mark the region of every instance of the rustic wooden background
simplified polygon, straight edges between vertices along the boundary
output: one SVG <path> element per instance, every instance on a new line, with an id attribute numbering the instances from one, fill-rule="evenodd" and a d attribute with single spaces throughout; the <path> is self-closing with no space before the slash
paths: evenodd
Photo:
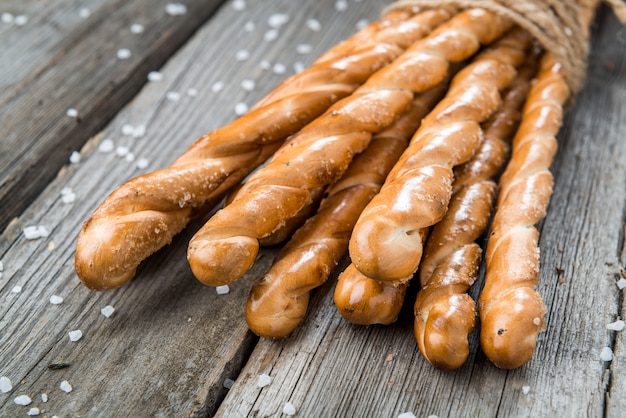
<path id="1" fill-rule="evenodd" d="M 355 31 L 363 21 L 376 19 L 387 2 L 381 0 L 231 1 L 184 0 L 186 14 L 169 15 L 167 0 L 5 0 L 0 5 L 0 190 L 0 375 L 11 379 L 13 389 L 0 395 L 0 416 L 26 416 L 31 408 L 38 408 L 41 416 L 281 416 L 285 402 L 293 403 L 299 416 L 360 416 L 393 417 L 408 411 L 419 417 L 562 416 L 619 417 L 626 411 L 626 353 L 624 332 L 608 331 L 605 325 L 624 317 L 623 291 L 618 288 L 625 264 L 624 229 L 626 177 L 626 27 L 620 25 L 607 7 L 601 9 L 594 23 L 588 80 L 559 133 L 560 149 L 553 167 L 556 183 L 547 218 L 541 223 L 542 274 L 539 288 L 548 308 L 546 332 L 542 333 L 533 360 L 512 372 L 496 369 L 481 352 L 474 334 L 469 362 L 455 373 L 435 370 L 421 358 L 413 338 L 410 302 L 399 321 L 391 326 L 356 327 L 343 321 L 332 306 L 332 280 L 315 292 L 306 321 L 289 337 L 280 341 L 260 340 L 248 331 L 242 313 L 250 284 L 268 268 L 277 249 L 265 250 L 255 268 L 222 295 L 194 280 L 185 260 L 186 244 L 197 224 L 141 266 L 137 277 L 123 288 L 98 294 L 84 288 L 72 271 L 75 239 L 82 222 L 114 187 L 135 175 L 166 166 L 199 136 L 234 119 L 237 102 L 251 106 L 285 78 Z M 50 235 L 33 241 L 24 238 L 24 227 L 43 225 Z M 278 12 L 290 18 L 273 33 L 267 21 Z M 269 374 L 273 382 L 262 389 L 256 385 L 259 374 Z M 15 405 L 14 398 L 26 394 L 33 400 L 29 406 Z M 612 348 L 613 361 L 601 361 L 600 350 Z M 129 48 L 131 56 L 123 61 L 117 58 L 119 48 Z M 71 343 L 68 332 L 81 329 L 83 338 Z M 148 72 L 159 70 L 161 81 L 147 81 Z M 52 371 L 48 365 L 66 361 L 70 367 Z M 116 309 L 110 318 L 99 311 L 108 304 Z M 114 142 L 113 152 L 101 152 L 102 143 Z M 255 80 L 252 91 L 241 87 L 242 80 Z M 143 24 L 143 33 L 132 33 L 131 24 Z M 71 393 L 60 390 L 62 380 L 71 383 Z M 49 303 L 52 295 L 64 298 L 59 306 Z M 80 161 L 70 163 L 71 152 L 80 151 Z M 69 189 L 75 196 L 74 203 L 64 203 Z M 77 109 L 78 117 L 66 116 L 69 108 Z M 311 19 L 320 24 L 320 30 L 309 24 Z M 310 44 L 310 53 L 297 47 Z"/>

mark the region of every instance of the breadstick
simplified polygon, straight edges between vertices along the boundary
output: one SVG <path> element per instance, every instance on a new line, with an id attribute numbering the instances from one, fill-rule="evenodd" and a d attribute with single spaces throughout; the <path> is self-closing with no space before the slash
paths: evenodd
<path id="1" fill-rule="evenodd" d="M 350 96 L 333 105 L 325 113 L 292 137 L 286 146 L 263 168 L 252 175 L 234 201 L 211 217 L 192 239 L 188 249 L 188 260 L 195 277 L 207 285 L 223 285 L 240 277 L 253 265 L 259 246 L 258 239 L 268 235 L 280 227 L 310 201 L 310 191 L 331 183 L 341 176 L 354 156 L 366 148 L 373 134 L 390 125 L 407 107 L 416 93 L 421 93 L 437 85 L 446 77 L 450 62 L 462 61 L 475 53 L 481 44 L 491 42 L 512 25 L 508 20 L 479 9 L 472 9 L 460 13 L 436 29 L 431 35 L 417 42 L 391 64 L 372 75 L 367 82 Z"/>
<path id="2" fill-rule="evenodd" d="M 408 144 L 409 140 L 418 127 L 421 120 L 442 96 L 445 89 L 443 85 L 416 97 L 407 111 L 388 128 L 374 136 L 368 148 L 355 158 L 339 181 L 330 187 L 318 211 L 293 237 L 283 249 L 263 278 L 252 287 L 246 306 L 246 319 L 250 329 L 258 335 L 269 338 L 283 338 L 296 328 L 306 313 L 310 291 L 323 284 L 346 251 L 350 234 L 360 212 L 379 189 L 389 171 Z"/>
<path id="3" fill-rule="evenodd" d="M 481 323 L 481 346 L 488 358 L 498 367 L 509 369 L 523 365 L 532 357 L 538 333 L 544 328 L 545 308 L 540 294 L 534 289 L 539 279 L 539 262 L 538 231 L 535 226 L 545 215 L 552 191 L 553 181 L 549 168 L 557 148 L 556 136 L 562 123 L 563 105 L 569 96 L 569 90 L 561 74 L 561 65 L 547 52 L 543 57 L 537 79 L 531 89 L 523 111 L 520 126 L 514 138 L 511 159 L 499 182 L 500 189 L 496 210 L 486 252 L 486 281 L 479 299 L 479 308 Z"/>
<path id="4" fill-rule="evenodd" d="M 350 94 L 374 72 L 383 67 L 402 53 L 403 47 L 426 35 L 435 27 L 449 18 L 450 13 L 442 8 L 419 13 L 407 23 L 395 18 L 382 25 L 384 43 L 370 43 L 365 45 L 357 35 L 354 41 L 338 47 L 335 53 L 337 59 L 327 59 L 288 79 L 249 113 L 199 139 L 168 168 L 152 172 L 132 179 L 112 192 L 84 224 L 78 237 L 75 260 L 75 271 L 87 287 L 96 290 L 110 289 L 121 285 L 130 280 L 140 262 L 157 250 L 170 243 L 173 237 L 184 228 L 195 212 L 205 212 L 218 202 L 226 191 L 237 184 L 253 169 L 267 160 L 286 138 L 320 115 L 333 103 Z"/>
<path id="5" fill-rule="evenodd" d="M 381 281 L 402 282 L 410 279 L 418 268 L 422 253 L 422 244 L 419 231 L 436 223 L 445 215 L 452 191 L 453 168 L 467 161 L 479 147 L 483 137 L 480 124 L 488 119 L 501 104 L 500 91 L 508 86 L 516 74 L 515 68 L 525 60 L 527 50 L 531 43 L 531 37 L 524 31 L 518 29 L 512 31 L 456 75 L 453 80 L 447 95 L 425 119 L 407 149 L 389 175 L 379 194 L 370 202 L 358 220 L 349 244 L 350 257 L 355 266 L 364 276 Z"/>
<path id="6" fill-rule="evenodd" d="M 418 293 L 414 306 L 414 334 L 420 350 L 427 361 L 435 367 L 445 370 L 452 370 L 462 366 L 469 354 L 468 336 L 474 330 L 477 310 L 474 300 L 466 293 L 476 280 L 482 257 L 482 250 L 475 241 L 486 231 L 492 213 L 497 187 L 494 179 L 501 171 L 508 159 L 509 142 L 519 122 L 521 109 L 529 89 L 530 79 L 536 72 L 536 65 L 527 64 L 520 72 L 503 98 L 503 106 L 483 125 L 484 141 L 469 161 L 454 170 L 453 194 L 446 215 L 433 229 L 427 242 L 419 269 L 421 289 Z M 527 61 L 534 62 L 538 57 L 533 56 Z"/>

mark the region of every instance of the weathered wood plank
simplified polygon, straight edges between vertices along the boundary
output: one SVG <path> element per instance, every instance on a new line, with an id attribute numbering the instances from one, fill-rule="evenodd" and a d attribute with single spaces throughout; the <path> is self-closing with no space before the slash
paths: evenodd
<path id="1" fill-rule="evenodd" d="M 240 12 L 231 1 L 176 54 L 162 70 L 164 81 L 147 84 L 135 99 L 81 149 L 81 162 L 64 166 L 36 200 L 0 234 L 0 257 L 4 270 L 0 282 L 0 376 L 10 377 L 14 387 L 9 393 L 0 393 L 0 416 L 24 415 L 31 406 L 45 409 L 47 416 L 148 416 L 213 415 L 225 393 L 223 383 L 226 378 L 235 380 L 256 340 L 247 329 L 243 316 L 244 304 L 252 278 L 264 273 L 276 250 L 268 249 L 248 276 L 233 284 L 228 295 L 218 296 L 214 289 L 200 285 L 192 276 L 185 260 L 186 243 L 197 224 L 141 266 L 137 278 L 125 287 L 106 293 L 90 293 L 80 284 L 73 270 L 74 243 L 82 222 L 112 189 L 132 176 L 167 165 L 201 135 L 235 118 L 234 105 L 241 101 L 250 106 L 292 72 L 296 60 L 308 65 L 321 53 L 354 32 L 359 18 L 379 15 L 381 1 L 372 1 L 350 4 L 350 12 L 337 13 L 331 0 L 300 2 L 280 0 L 268 7 L 265 2 L 251 2 Z M 279 29 L 279 38 L 272 42 L 264 39 L 270 15 L 283 12 L 291 17 L 290 23 Z M 22 235 L 23 227 L 43 224 L 51 234 L 46 238 L 30 241 Z M 15 405 L 13 399 L 23 393 L 34 399 L 28 407 Z M 105 154 L 98 150 L 106 138 L 112 140 L 117 150 Z M 124 125 L 146 128 L 146 135 L 124 134 Z M 62 189 L 69 188 L 76 196 L 75 203 L 62 203 Z M 46 366 L 62 359 L 72 364 L 69 368 L 53 371 Z M 271 64 L 285 64 L 285 74 L 260 66 L 264 59 Z M 323 25 L 320 32 L 307 29 L 306 20 L 314 17 Z M 256 89 L 248 92 L 239 85 L 243 79 L 256 80 Z M 100 315 L 100 309 L 109 304 L 117 310 L 110 319 Z M 69 341 L 68 332 L 79 329 L 83 331 L 83 338 L 75 343 Z M 65 379 L 74 387 L 71 393 L 63 393 L 58 385 Z M 300 43 L 313 47 L 308 55 L 295 52 Z M 53 294 L 64 297 L 63 304 L 56 306 L 48 302 Z M 239 50 L 250 52 L 248 60 L 240 60 Z M 31 128 L 16 126 L 20 138 Z M 138 168 L 137 163 L 144 157 L 148 167 Z M 93 114 L 85 114 L 80 123 L 88 123 Z M 217 83 L 224 83 L 221 92 L 212 91 Z M 41 392 L 49 395 L 46 404 L 40 400 Z M 116 155 L 123 148 L 129 153 L 124 156 Z M 11 291 L 17 286 L 21 287 L 19 294 Z M 72 148 L 67 148 L 64 163 Z"/>
<path id="2" fill-rule="evenodd" d="M 261 340 L 218 412 L 217 416 L 279 416 L 285 403 L 290 401 L 302 416 L 394 416 L 409 411 L 418 416 L 567 416 L 620 416 L 623 412 L 626 387 L 622 366 L 626 356 L 623 345 L 623 333 L 609 333 L 604 326 L 623 315 L 623 297 L 616 285 L 620 267 L 624 265 L 623 244 L 623 223 L 626 164 L 625 120 L 626 72 L 623 39 L 624 30 L 606 9 L 597 21 L 587 86 L 569 112 L 559 137 L 560 150 L 554 164 L 555 188 L 548 215 L 541 227 L 542 271 L 539 289 L 548 307 L 546 331 L 541 334 L 534 358 L 527 365 L 512 371 L 497 370 L 478 349 L 476 334 L 471 338 L 472 353 L 466 365 L 451 374 L 434 370 L 420 356 L 412 336 L 411 299 L 401 320 L 390 327 L 357 327 L 345 324 L 332 305 L 332 283 L 315 293 L 310 313 L 302 327 L 283 341 Z M 612 363 L 600 361 L 601 348 L 609 346 L 616 352 Z M 257 375 L 268 373 L 274 381 L 263 389 L 256 386 Z M 524 395 L 523 386 L 528 386 L 529 392 Z"/>
<path id="3" fill-rule="evenodd" d="M 221 1 L 190 0 L 185 2 L 188 10 L 184 15 L 172 16 L 165 12 L 167 0 L 151 1 L 94 0 L 87 2 L 72 0 L 57 0 L 43 3 L 19 1 L 2 2 L 2 12 L 26 16 L 28 20 L 24 25 L 2 24 L 0 35 L 0 135 L 0 203 L 0 231 L 34 199 L 68 160 L 71 152 L 78 149 L 113 117 L 139 90 L 146 80 L 147 73 L 160 67 L 218 7 Z M 126 47 L 133 56 L 124 60 L 117 59 L 117 50 Z M 144 25 L 143 34 L 132 34 L 130 27 L 134 22 Z M 76 118 L 65 116 L 70 107 L 79 111 Z M 89 17 L 80 17 L 80 9 L 89 9 Z"/>

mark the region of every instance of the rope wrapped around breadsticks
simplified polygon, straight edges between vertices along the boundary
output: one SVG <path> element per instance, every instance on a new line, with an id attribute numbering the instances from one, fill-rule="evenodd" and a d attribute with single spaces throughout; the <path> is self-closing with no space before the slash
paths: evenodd
<path id="1" fill-rule="evenodd" d="M 489 80 L 492 76 L 489 71 L 501 72 L 500 89 L 512 80 L 515 73 L 514 66 L 505 62 L 509 60 L 518 65 L 523 61 L 525 51 L 530 45 L 530 38 L 527 33 L 518 29 L 513 30 L 475 57 L 472 63 L 456 75 L 447 96 L 429 115 L 413 138 L 410 145 L 388 176 L 383 189 L 394 182 L 408 180 L 415 171 L 410 171 L 410 164 L 415 164 L 415 170 L 421 170 L 420 164 L 427 164 L 433 162 L 433 156 L 445 157 L 461 148 L 457 143 L 445 143 L 446 137 L 431 134 L 443 126 L 437 122 L 429 126 L 433 120 L 454 121 L 455 117 L 464 121 L 472 116 L 466 112 L 468 102 L 463 95 L 464 89 L 470 87 L 481 80 Z M 344 318 L 353 323 L 363 325 L 376 324 L 390 324 L 396 320 L 402 306 L 411 272 L 406 280 L 386 281 L 379 281 L 365 275 L 359 271 L 353 258 L 352 263 L 339 277 L 335 292 L 335 304 Z M 380 193 L 368 206 L 366 210 L 377 201 L 381 209 L 377 214 L 385 221 L 388 211 L 391 215 L 398 206 L 392 201 L 380 201 Z M 418 234 L 408 237 L 420 248 L 429 229 L 424 227 L 417 229 Z M 402 253 L 403 248 L 389 250 L 398 253 L 399 262 L 414 262 L 415 254 Z M 479 126 L 478 131 L 469 130 L 468 134 L 476 133 L 473 139 L 477 148 L 482 138 L 482 131 Z M 491 113 L 500 105 L 498 92 L 497 97 L 492 93 Z M 413 213 L 408 212 L 407 219 L 413 219 Z M 441 135 L 445 135 L 449 130 L 441 129 Z M 465 154 L 471 156 L 474 150 L 468 150 Z M 451 137 L 462 142 L 464 137 Z M 504 64 L 498 64 L 498 59 L 504 60 Z M 357 225 L 366 214 L 362 213 Z M 405 176 L 397 179 L 396 174 Z M 479 102 L 472 106 L 482 106 Z M 351 239 L 355 240 L 355 232 Z M 416 270 L 419 259 L 415 263 Z M 427 142 L 434 138 L 431 144 Z M 405 170 L 398 170 L 399 166 Z"/>
<path id="2" fill-rule="evenodd" d="M 246 307 L 246 320 L 251 330 L 260 336 L 271 338 L 283 338 L 297 327 L 306 314 L 310 291 L 323 284 L 346 251 L 351 231 L 361 211 L 379 189 L 389 171 L 404 150 L 423 118 L 444 94 L 445 85 L 441 84 L 417 97 L 401 117 L 386 129 L 374 135 L 369 146 L 355 158 L 339 181 L 330 186 L 316 214 L 306 222 L 280 252 L 273 264 L 262 279 L 254 284 L 250 292 Z"/>
<path id="3" fill-rule="evenodd" d="M 539 264 L 538 231 L 535 226 L 545 215 L 552 191 L 553 179 L 549 169 L 557 148 L 556 135 L 560 128 L 563 116 L 563 105 L 569 97 L 569 89 L 562 76 L 562 66 L 548 53 L 543 56 L 538 76 L 529 93 L 522 115 L 520 126 L 513 140 L 511 159 L 499 182 L 500 189 L 494 218 L 485 256 L 486 268 L 485 285 L 478 300 L 481 323 L 480 339 L 482 348 L 489 359 L 498 367 L 509 369 L 523 365 L 532 357 L 538 333 L 544 328 L 545 309 L 540 295 L 534 288 L 539 280 Z"/>
<path id="4" fill-rule="evenodd" d="M 409 280 L 417 270 L 422 256 L 422 241 L 418 232 L 435 224 L 445 215 L 452 192 L 453 168 L 468 161 L 482 143 L 483 135 L 480 124 L 488 119 L 501 105 L 501 91 L 506 89 L 516 75 L 516 68 L 524 62 L 532 40 L 529 34 L 522 30 L 514 30 L 500 40 L 492 50 L 497 48 L 498 52 L 481 54 L 470 64 L 454 77 L 447 95 L 424 120 L 407 149 L 392 170 L 380 192 L 365 208 L 356 224 L 349 245 L 350 256 L 353 264 L 365 276 L 379 281 L 400 282 Z"/>
<path id="5" fill-rule="evenodd" d="M 366 148 L 373 134 L 386 128 L 404 111 L 414 98 L 414 94 L 423 92 L 441 83 L 446 77 L 450 63 L 463 61 L 474 54 L 483 45 L 491 42 L 512 26 L 509 21 L 479 9 L 471 9 L 460 13 L 436 29 L 431 35 L 417 42 L 390 64 L 372 75 L 363 86 L 331 107 L 321 116 L 297 133 L 264 167 L 253 174 L 230 204 L 213 215 L 190 241 L 187 256 L 194 276 L 207 285 L 223 285 L 241 277 L 254 263 L 259 247 L 258 240 L 272 233 L 310 202 L 311 190 L 330 184 L 341 176 L 354 156 Z"/>
<path id="6" fill-rule="evenodd" d="M 453 194 L 446 215 L 433 229 L 427 242 L 419 270 L 421 288 L 418 292 L 414 306 L 415 319 L 414 334 L 420 350 L 427 361 L 435 367 L 445 370 L 452 370 L 462 366 L 469 354 L 468 336 L 474 330 L 477 311 L 475 301 L 466 293 L 476 280 L 482 257 L 480 245 L 475 242 L 487 229 L 495 201 L 497 186 L 494 179 L 502 170 L 509 156 L 509 141 L 518 125 L 522 107 L 529 89 L 530 80 L 536 73 L 538 55 L 534 53 L 520 71 L 503 98 L 503 106 L 483 125 L 484 139 L 480 147 L 470 160 L 454 170 Z"/>
<path id="7" fill-rule="evenodd" d="M 453 9 L 438 8 L 417 13 L 394 12 L 380 23 L 365 28 L 369 41 L 365 41 L 358 33 L 332 50 L 306 70 L 287 79 L 248 113 L 225 126 L 203 136 L 167 168 L 149 173 L 130 180 L 113 191 L 84 223 L 77 240 L 75 267 L 77 274 L 87 287 L 96 290 L 110 289 L 121 285 L 131 279 L 142 260 L 171 242 L 172 238 L 183 229 L 194 215 L 207 211 L 218 202 L 226 191 L 237 184 L 250 172 L 269 158 L 284 140 L 321 114 L 333 103 L 350 94 L 374 72 L 391 62 L 416 40 L 423 37 L 449 18 Z"/>

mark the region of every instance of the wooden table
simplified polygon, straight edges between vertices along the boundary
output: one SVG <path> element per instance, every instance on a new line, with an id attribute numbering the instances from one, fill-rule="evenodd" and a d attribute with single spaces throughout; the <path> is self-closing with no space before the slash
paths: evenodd
<path id="1" fill-rule="evenodd" d="M 26 416 L 31 408 L 39 408 L 40 416 L 229 416 L 280 416 L 287 401 L 295 406 L 298 416 L 395 417 L 406 411 L 419 417 L 566 416 L 617 417 L 626 414 L 626 333 L 607 330 L 606 325 L 624 316 L 624 291 L 617 286 L 625 271 L 624 226 L 626 179 L 626 31 L 607 8 L 602 8 L 594 23 L 587 84 L 568 113 L 559 138 L 560 148 L 553 167 L 556 183 L 548 214 L 541 224 L 542 273 L 539 289 L 547 305 L 547 329 L 540 336 L 534 358 L 522 368 L 508 371 L 495 368 L 480 351 L 475 333 L 471 339 L 471 355 L 466 365 L 454 372 L 435 371 L 420 355 L 412 335 L 411 302 L 395 325 L 362 327 L 345 323 L 332 304 L 333 279 L 314 293 L 306 320 L 290 337 L 276 342 L 255 337 L 247 328 L 242 311 L 252 282 L 269 267 L 277 249 L 264 250 L 255 268 L 230 286 L 230 293 L 222 296 L 194 279 L 185 260 L 186 243 L 198 225 L 194 225 L 142 265 L 134 281 L 114 291 L 91 293 L 78 281 L 73 269 L 75 239 L 82 223 L 105 196 L 120 183 L 143 172 L 165 167 L 200 135 L 234 120 L 237 103 L 251 106 L 285 78 L 355 31 L 363 19 L 375 20 L 387 2 L 379 0 L 229 1 L 184 0 L 187 12 L 162 0 L 55 0 L 46 2 L 9 0 L 1 3 L 0 38 L 0 341 L 0 375 L 10 378 L 13 390 L 0 394 L 0 416 Z M 28 241 L 22 231 L 29 226 L 44 226 L 49 236 Z M 268 18 L 284 13 L 289 19 L 273 33 Z M 273 381 L 264 388 L 256 386 L 260 374 L 268 374 Z M 610 363 L 599 359 L 604 346 L 614 350 Z M 13 403 L 20 394 L 33 399 L 28 407 Z M 81 329 L 82 338 L 72 343 L 68 333 Z M 106 305 L 116 309 L 109 318 L 100 313 Z M 48 366 L 62 362 L 70 365 L 55 371 Z M 71 393 L 61 390 L 63 380 L 72 385 Z M 243 80 L 254 80 L 253 89 L 242 87 Z M 63 303 L 51 304 L 51 296 L 61 296 Z M 112 142 L 111 152 L 100 148 Z"/>

